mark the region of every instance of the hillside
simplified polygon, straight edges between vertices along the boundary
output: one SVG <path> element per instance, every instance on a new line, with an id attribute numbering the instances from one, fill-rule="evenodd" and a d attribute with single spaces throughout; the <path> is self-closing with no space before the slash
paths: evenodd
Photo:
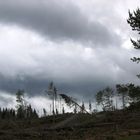
<path id="1" fill-rule="evenodd" d="M 112 112 L 102 112 L 95 114 L 89 115 L 91 114 L 81 114 L 83 113 L 76 114 L 72 114 L 68 113 L 55 116 L 49 116 L 36 119 L 30 119 L 32 120 L 27 119 L 21 120 L 10 120 L 12 119 L 6 120 L 1 120 L 0 123 L 0 140 L 139 140 L 140 138 L 140 111 L 120 110 Z"/>

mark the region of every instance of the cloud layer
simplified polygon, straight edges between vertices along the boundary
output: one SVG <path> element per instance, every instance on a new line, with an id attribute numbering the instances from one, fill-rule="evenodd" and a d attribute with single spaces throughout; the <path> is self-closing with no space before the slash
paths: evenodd
<path id="1" fill-rule="evenodd" d="M 61 0 L 59 2 L 55 0 L 40 1 L 38 0 L 31 0 L 30 2 L 26 2 L 22 0 L 8 0 L 4 1 L 0 1 L 0 18 L 1 22 L 12 24 L 15 24 L 31 29 L 44 35 L 48 38 L 52 40 L 72 40 L 82 42 L 89 42 L 93 43 L 97 45 L 110 45 L 119 44 L 120 38 L 116 33 L 111 31 L 108 26 L 109 25 L 103 25 L 100 21 L 99 23 L 98 17 L 93 18 L 95 19 L 90 19 L 87 15 L 82 12 L 80 8 L 73 2 Z"/>
<path id="2" fill-rule="evenodd" d="M 0 90 L 12 93 L 15 93 L 17 89 L 21 88 L 26 90 L 29 96 L 37 95 L 39 96 L 44 95 L 44 91 L 50 81 L 54 81 L 60 92 L 66 93 L 82 99 L 92 97 L 98 90 L 110 85 L 112 86 L 118 83 L 126 83 L 131 82 L 138 83 L 138 79 L 135 76 L 139 71 L 140 66 L 135 64 L 130 61 L 131 57 L 138 55 L 138 52 L 132 49 L 131 44 L 129 40 L 130 36 L 136 36 L 130 32 L 130 27 L 127 25 L 126 20 L 129 9 L 135 8 L 138 3 L 133 4 L 130 0 L 125 3 L 119 0 L 114 6 L 114 0 L 109 0 L 107 4 L 103 1 L 92 1 L 88 2 L 85 0 L 74 1 L 62 0 L 58 1 L 54 0 L 41 1 L 37 0 L 26 2 L 22 0 L 6 0 L 4 1 L 0 0 L 0 80 Z"/>

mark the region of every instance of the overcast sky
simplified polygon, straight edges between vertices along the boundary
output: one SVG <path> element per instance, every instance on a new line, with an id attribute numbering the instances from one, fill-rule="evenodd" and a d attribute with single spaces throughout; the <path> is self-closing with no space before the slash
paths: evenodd
<path id="1" fill-rule="evenodd" d="M 138 84 L 139 80 L 136 76 L 139 72 L 140 66 L 130 61 L 131 57 L 140 55 L 138 54 L 140 53 L 133 49 L 130 38 L 137 38 L 137 34 L 132 32 L 131 29 L 127 23 L 128 13 L 129 8 L 132 11 L 136 9 L 140 4 L 140 0 L 118 0 L 114 2 L 114 0 L 31 0 L 27 1 L 23 0 L 0 0 L 0 91 L 3 103 L 7 104 L 7 95 L 11 97 L 19 89 L 24 89 L 29 96 L 39 97 L 45 95 L 44 91 L 47 87 L 49 82 L 53 81 L 60 92 L 77 97 L 81 97 L 81 99 L 88 99 L 93 96 L 97 91 L 106 87 L 107 86 L 113 86 L 119 83 L 128 83 L 132 82 Z"/>

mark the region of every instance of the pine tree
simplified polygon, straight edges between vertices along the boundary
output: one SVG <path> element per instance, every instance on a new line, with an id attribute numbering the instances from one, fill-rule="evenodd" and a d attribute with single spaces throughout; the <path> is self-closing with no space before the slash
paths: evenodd
<path id="1" fill-rule="evenodd" d="M 125 108 L 127 103 L 128 103 L 128 90 L 127 85 L 123 85 L 122 83 L 122 85 L 118 84 L 117 86 L 116 84 L 116 87 L 118 94 L 121 98 L 122 102 L 122 104 L 123 110 Z"/>
<path id="2" fill-rule="evenodd" d="M 6 109 L 3 108 L 1 118 L 4 119 L 6 118 Z"/>
<path id="3" fill-rule="evenodd" d="M 0 118 L 1 120 L 2 112 L 1 107 L 0 109 Z"/>
<path id="4" fill-rule="evenodd" d="M 46 117 L 47 116 L 47 112 L 45 108 L 43 108 L 43 116 Z"/>
<path id="5" fill-rule="evenodd" d="M 130 25 L 133 31 L 137 31 L 139 35 L 140 33 L 140 9 L 139 8 L 134 11 L 132 12 L 129 11 L 129 17 L 127 21 L 129 25 Z M 140 49 L 140 39 L 135 40 L 131 39 L 131 41 L 135 49 Z M 132 61 L 138 63 L 140 62 L 140 57 L 135 57 L 131 58 Z M 136 75 L 140 78 L 140 74 Z"/>
<path id="6" fill-rule="evenodd" d="M 65 114 L 65 110 L 63 106 L 62 111 L 62 113 Z"/>
<path id="7" fill-rule="evenodd" d="M 92 111 L 92 105 L 90 100 L 89 102 L 89 108 L 90 114 Z"/>
<path id="8" fill-rule="evenodd" d="M 75 115 L 77 112 L 77 105 L 75 103 L 74 110 Z"/>
<path id="9" fill-rule="evenodd" d="M 113 90 L 110 88 L 109 87 L 105 88 L 105 89 L 98 92 L 97 92 L 96 96 L 96 100 L 97 104 L 102 106 L 103 111 L 111 111 L 113 108 L 113 98 L 112 100 L 113 96 Z"/>
<path id="10" fill-rule="evenodd" d="M 17 106 L 16 105 L 17 111 L 17 118 L 21 118 L 19 119 L 25 118 L 25 114 L 26 116 L 25 111 L 24 98 L 24 91 L 22 90 L 18 90 L 16 94 L 16 98 Z"/>
<path id="11" fill-rule="evenodd" d="M 60 114 L 59 113 L 57 107 L 56 110 L 56 115 Z"/>
<path id="12" fill-rule="evenodd" d="M 33 118 L 35 118 L 35 119 L 39 117 L 35 109 L 33 111 Z"/>
<path id="13" fill-rule="evenodd" d="M 84 102 L 82 102 L 81 111 L 81 113 L 84 113 L 85 107 Z"/>
<path id="14" fill-rule="evenodd" d="M 54 82 L 51 82 L 48 87 L 47 92 L 47 93 L 52 99 L 52 109 L 53 107 L 52 112 L 54 116 L 56 113 L 57 106 L 56 105 L 57 98 L 58 94 L 57 96 L 57 90 L 53 83 Z"/>

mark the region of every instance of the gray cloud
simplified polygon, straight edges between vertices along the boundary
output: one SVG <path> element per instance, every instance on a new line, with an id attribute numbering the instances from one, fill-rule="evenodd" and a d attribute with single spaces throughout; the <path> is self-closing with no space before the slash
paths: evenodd
<path id="1" fill-rule="evenodd" d="M 117 47 L 99 48 L 87 46 L 85 48 L 84 44 L 77 43 L 70 41 L 57 43 L 50 41 L 45 41 L 35 34 L 26 30 L 15 27 L 11 27 L 0 26 L 0 67 L 0 89 L 8 92 L 14 94 L 19 88 L 24 89 L 29 95 L 34 96 L 41 95 L 45 95 L 44 91 L 47 87 L 49 82 L 53 81 L 58 89 L 62 92 L 73 96 L 87 99 L 94 95 L 98 90 L 106 87 L 107 86 L 114 86 L 114 84 L 120 83 L 137 82 L 136 77 L 137 69 L 139 69 L 139 65 L 133 64 L 129 58 L 137 54 L 130 49 L 130 50 L 122 47 L 116 48 Z"/>
<path id="2" fill-rule="evenodd" d="M 22 0 L 4 0 L 6 1 L 1 0 L 0 3 L 0 21 L 5 23 L 8 24 L 15 24 L 20 25 L 26 28 L 32 29 L 40 33 L 53 40 L 71 40 L 83 42 L 91 42 L 97 45 L 119 45 L 121 40 L 119 36 L 116 33 L 111 31 L 108 26 L 107 23 L 101 24 L 103 23 L 98 22 L 98 17 L 96 17 L 92 22 L 87 15 L 82 12 L 78 6 L 71 2 L 60 0 L 59 2 L 54 0 L 41 1 L 37 0 L 30 0 L 30 2 L 26 2 Z M 94 15 L 94 10 L 93 13 Z"/>
<path id="3" fill-rule="evenodd" d="M 110 86 L 114 86 L 114 83 L 116 82 L 111 83 L 111 81 L 108 81 L 108 82 L 104 79 L 105 80 L 94 79 L 90 78 L 92 79 L 85 79 L 85 81 L 70 82 L 66 81 L 59 81 L 59 79 L 53 82 L 58 90 L 58 93 L 62 93 L 76 98 L 80 100 L 84 99 L 84 100 L 94 99 L 94 96 L 96 92 L 103 88 L 104 88 L 109 85 Z M 40 96 L 46 96 L 46 91 L 48 86 L 52 79 L 45 79 L 47 80 L 40 79 L 36 79 L 32 77 L 29 77 L 25 76 L 23 81 L 18 77 L 15 79 L 9 79 L 5 77 L 1 76 L 0 77 L 0 89 L 5 92 L 10 93 L 13 95 L 15 95 L 18 89 L 24 89 L 26 93 L 27 93 L 29 97 Z M 1 99 L 3 100 L 2 97 Z"/>
<path id="4" fill-rule="evenodd" d="M 53 80 L 60 93 L 65 93 L 74 97 L 81 99 L 85 98 L 84 100 L 88 99 L 92 97 L 93 98 L 95 93 L 99 90 L 105 88 L 106 86 L 110 86 L 114 87 L 115 84 L 122 83 L 126 83 L 133 82 L 137 84 L 140 81 L 136 77 L 137 70 L 140 66 L 132 63 L 128 60 L 133 54 L 129 51 L 121 49 L 120 48 L 120 52 L 116 52 L 115 50 L 110 48 L 110 51 L 106 50 L 103 54 L 100 52 L 100 56 L 96 55 L 94 59 L 90 59 L 86 61 L 81 58 L 77 56 L 73 55 L 74 59 L 69 59 L 63 54 L 61 54 L 61 58 L 57 56 L 55 57 L 46 56 L 46 59 L 43 58 L 39 61 L 38 64 L 42 63 L 45 65 L 37 65 L 36 69 L 32 66 L 26 73 L 26 69 L 22 68 L 22 70 L 18 71 L 19 67 L 18 65 L 14 65 L 14 69 L 17 70 L 16 74 L 13 76 L 8 75 L 13 68 L 11 67 L 5 74 L 1 74 L 0 79 L 0 88 L 1 90 L 15 94 L 18 89 L 25 89 L 29 96 L 45 96 L 45 91 L 49 83 Z M 41 73 L 37 74 L 39 73 L 35 70 L 41 69 Z M 96 53 L 97 55 L 100 51 L 96 49 Z M 56 63 L 51 64 L 50 59 Z M 61 63 L 64 58 L 66 62 Z M 103 61 L 97 61 L 101 59 Z M 26 61 L 31 61 L 30 59 Z M 46 65 L 45 61 L 48 63 Z M 39 56 L 41 57 L 41 53 Z M 43 59 L 44 61 L 43 63 L 42 60 Z M 79 64 L 76 62 L 80 62 Z"/>
<path id="5" fill-rule="evenodd" d="M 53 80 L 59 91 L 76 97 L 88 99 L 99 90 L 107 86 L 113 86 L 118 83 L 126 83 L 130 82 L 139 83 L 139 82 L 135 75 L 136 75 L 140 67 L 138 65 L 131 63 L 130 58 L 138 54 L 130 49 L 129 34 L 127 34 L 127 28 L 124 24 L 122 26 L 123 20 L 117 17 L 116 12 L 116 8 L 119 12 L 121 11 L 116 5 L 112 8 L 111 8 L 115 1 L 111 0 L 107 3 L 102 3 L 102 0 L 92 5 L 89 1 L 88 4 L 92 9 L 89 16 L 86 7 L 85 14 L 82 10 L 82 5 L 81 7 L 75 4 L 71 1 L 61 0 L 59 2 L 54 0 L 31 0 L 27 2 L 20 0 L 0 0 L 0 69 L 0 90 L 14 94 L 19 88 L 25 90 L 30 96 L 45 95 L 44 91 L 47 87 L 49 82 Z M 79 5 L 84 0 L 79 0 Z M 93 14 L 92 19 L 90 16 Z M 100 7 L 100 2 L 102 6 Z"/>

